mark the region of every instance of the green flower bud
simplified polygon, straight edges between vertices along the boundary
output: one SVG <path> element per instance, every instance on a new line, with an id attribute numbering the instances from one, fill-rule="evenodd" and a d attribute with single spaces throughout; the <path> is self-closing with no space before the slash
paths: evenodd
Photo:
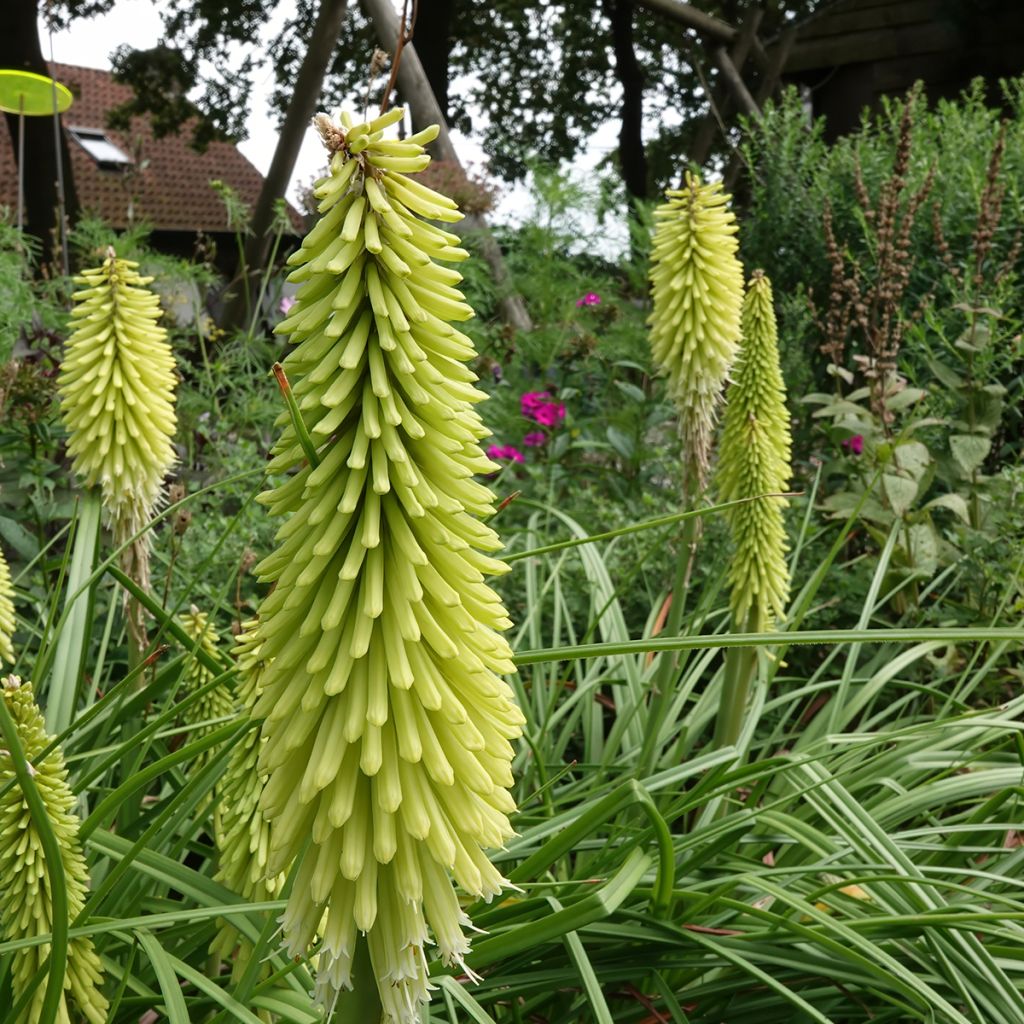
<path id="1" fill-rule="evenodd" d="M 728 501 L 786 491 L 791 477 L 791 439 L 785 387 L 780 368 L 776 324 L 770 280 L 759 270 L 752 275 L 743 308 L 743 340 L 728 393 L 717 475 L 721 500 Z M 789 592 L 789 574 L 786 559 L 787 544 L 783 516 L 787 500 L 773 496 L 744 503 L 728 512 L 735 550 L 729 573 L 732 590 L 731 607 L 737 624 L 751 623 L 756 632 L 769 627 L 774 617 L 783 615 Z"/>
<path id="2" fill-rule="evenodd" d="M 0 662 L 5 660 L 10 663 L 14 662 L 15 658 L 12 640 L 16 625 L 14 599 L 14 591 L 9 568 L 1 547 L 0 549 Z"/>
<path id="3" fill-rule="evenodd" d="M 330 173 L 315 189 L 322 217 L 291 260 L 298 301 L 280 326 L 296 346 L 284 363 L 317 464 L 306 463 L 303 444 L 287 417 L 269 469 L 291 475 L 261 498 L 275 514 L 291 514 L 277 534 L 278 548 L 257 569 L 275 587 L 259 609 L 263 691 L 253 711 L 263 721 L 260 767 L 269 774 L 260 804 L 272 827 L 268 872 L 273 877 L 304 853 L 282 922 L 289 952 L 300 956 L 319 931 L 318 990 L 323 1003 L 349 985 L 358 932 L 365 933 L 387 1021 L 414 1022 L 428 996 L 425 946 L 432 934 L 443 963 L 462 965 L 470 946 L 451 878 L 473 897 L 492 898 L 506 883 L 482 852 L 512 837 L 511 757 L 524 720 L 502 675 L 516 670 L 502 633 L 512 622 L 484 578 L 507 569 L 491 555 L 502 543 L 482 520 L 494 513 L 494 495 L 473 475 L 497 471 L 479 444 L 489 434 L 474 407 L 483 398 L 466 363 L 476 355 L 471 340 L 449 323 L 474 315 L 456 286 L 462 276 L 439 263 L 465 258 L 456 236 L 429 222 L 460 220 L 454 203 L 406 175 L 426 168 L 430 131 L 400 142 L 382 138 L 393 112 L 367 126 L 319 115 L 315 121 L 331 154 Z"/>
<path id="4" fill-rule="evenodd" d="M 70 337 L 58 380 L 63 419 L 69 433 L 67 449 L 75 470 L 87 487 L 99 486 L 107 519 L 119 547 L 148 523 L 162 494 L 163 480 L 176 459 L 171 444 L 176 422 L 174 413 L 175 363 L 164 329 L 155 324 L 161 313 L 157 296 L 145 287 L 153 278 L 139 276 L 134 262 L 116 258 L 112 249 L 101 267 L 84 271 L 75 281 L 84 288 L 74 294 Z M 148 541 L 141 540 L 125 553 L 125 568 L 141 585 L 148 587 Z"/>
<path id="5" fill-rule="evenodd" d="M 206 614 L 193 605 L 189 612 L 180 616 L 181 623 L 188 636 L 198 643 L 191 649 L 184 673 L 184 696 L 191 695 L 214 681 L 216 674 L 194 655 L 197 648 L 214 657 L 218 656 L 218 635 Z M 193 726 L 190 739 L 198 739 L 224 724 L 222 719 L 234 717 L 235 708 L 228 685 L 222 682 L 196 701 L 192 702 L 185 707 L 183 714 L 184 721 Z M 201 766 L 207 762 L 214 751 L 208 751 L 196 761 Z"/>
<path id="6" fill-rule="evenodd" d="M 250 729 L 233 748 L 219 793 L 220 811 L 215 820 L 215 839 L 219 857 L 216 879 L 251 902 L 259 902 L 275 898 L 285 882 L 286 875 L 267 876 L 267 861 L 270 844 L 269 826 L 259 810 L 259 802 L 266 776 L 259 771 L 258 758 L 262 744 L 259 729 Z M 239 685 L 236 697 L 237 715 L 248 717 L 262 690 L 260 680 L 263 664 L 259 657 L 259 641 L 257 621 L 246 622 L 234 650 L 239 676 Z M 230 922 L 223 922 L 210 951 L 226 960 L 236 951 L 234 970 L 236 976 L 244 970 L 251 953 L 251 946 Z"/>
<path id="7" fill-rule="evenodd" d="M 6 942 L 51 933 L 52 897 L 44 861 L 43 846 L 18 783 L 9 753 L 0 749 L 0 900 L 0 934 Z M 34 780 L 46 808 L 48 819 L 60 846 L 67 891 L 69 923 L 78 916 L 84 905 L 89 876 L 78 838 L 79 822 L 74 812 L 75 798 L 67 782 L 67 773 L 59 747 L 40 759 L 40 754 L 49 742 L 42 715 L 34 701 L 31 684 L 11 675 L 0 683 L 0 694 L 16 726 L 21 747 L 34 772 Z M 102 980 L 101 965 L 90 938 L 80 937 L 69 940 L 67 969 L 58 1020 L 64 1024 L 81 1018 L 68 1009 L 72 1003 L 91 1024 L 105 1024 L 109 1005 L 99 988 Z M 11 975 L 13 997 L 18 1000 L 50 954 L 49 942 L 15 950 Z M 39 984 L 18 1024 L 36 1024 L 40 1017 L 46 984 Z"/>
<path id="8" fill-rule="evenodd" d="M 667 202 L 655 209 L 656 224 L 653 241 L 651 278 L 653 307 L 649 320 L 653 359 L 668 377 L 668 392 L 679 411 L 686 486 L 699 494 L 706 485 L 716 411 L 739 342 L 743 284 L 742 268 L 737 258 L 737 226 L 720 183 L 702 184 L 696 176 L 687 173 L 684 189 L 666 191 Z"/>

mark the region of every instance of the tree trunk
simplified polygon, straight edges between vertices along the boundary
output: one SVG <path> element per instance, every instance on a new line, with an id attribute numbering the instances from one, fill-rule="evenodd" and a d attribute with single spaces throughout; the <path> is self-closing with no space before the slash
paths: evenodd
<path id="1" fill-rule="evenodd" d="M 416 28 L 417 51 L 425 73 L 444 119 L 449 121 L 449 61 L 451 49 L 451 30 L 456 0 L 419 0 Z"/>
<path id="2" fill-rule="evenodd" d="M 630 0 L 610 0 L 610 13 L 613 50 L 615 61 L 615 74 L 622 86 L 623 92 L 620 121 L 619 146 L 620 168 L 629 199 L 646 199 L 648 195 L 648 170 L 642 134 L 644 77 L 634 50 L 633 25 L 633 6 Z M 634 205 L 630 202 L 631 212 Z"/>
<path id="3" fill-rule="evenodd" d="M 268 232 L 273 221 L 275 202 L 284 196 L 296 163 L 306 129 L 317 109 L 325 75 L 332 58 L 347 9 L 347 0 L 321 0 L 309 45 L 297 75 L 278 141 L 252 215 L 251 232 L 245 245 L 245 268 L 238 268 L 245 276 L 225 315 L 226 322 L 233 326 L 242 326 L 256 285 L 263 271 L 271 240 Z"/>
<path id="4" fill-rule="evenodd" d="M 58 224 L 59 197 L 57 157 L 52 116 L 25 116 L 24 121 L 24 147 L 25 231 L 42 240 L 43 262 L 51 262 L 60 251 Z M 43 56 L 38 31 L 38 0 L 15 0 L 4 8 L 4 22 L 0 37 L 0 67 L 23 70 L 49 76 L 51 71 Z M 62 130 L 59 134 L 63 166 L 66 217 L 73 223 L 77 219 L 78 208 L 66 138 Z M 19 115 L 7 113 L 6 121 L 13 151 L 17 162 Z"/>
<path id="5" fill-rule="evenodd" d="M 413 45 L 409 43 L 403 47 L 397 78 L 397 85 L 408 106 L 414 127 L 420 129 L 436 122 L 440 129 L 439 135 L 431 147 L 438 159 L 461 165 L 449 133 L 447 124 Z M 511 290 L 509 277 L 500 248 L 490 233 L 482 216 L 470 215 L 461 223 L 465 229 L 479 231 L 482 242 L 481 252 L 491 269 L 499 295 L 499 307 L 503 321 L 516 330 L 531 331 L 533 325 L 522 298 Z M 382 47 L 394 54 L 401 27 L 390 0 L 363 0 L 363 8 L 373 25 Z"/>

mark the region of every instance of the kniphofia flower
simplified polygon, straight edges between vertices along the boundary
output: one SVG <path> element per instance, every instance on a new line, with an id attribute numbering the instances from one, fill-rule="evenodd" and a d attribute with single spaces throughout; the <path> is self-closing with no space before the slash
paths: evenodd
<path id="1" fill-rule="evenodd" d="M 15 658 L 12 640 L 16 625 L 14 599 L 14 591 L 9 567 L 1 547 L 0 549 L 0 662 L 6 661 L 10 663 L 14 662 Z"/>
<path id="2" fill-rule="evenodd" d="M 149 522 L 163 492 L 164 479 L 176 459 L 172 446 L 176 422 L 174 409 L 175 363 L 164 329 L 156 324 L 161 314 L 158 297 L 146 287 L 153 278 L 139 276 L 136 262 L 119 259 L 111 248 L 102 265 L 74 279 L 82 288 L 73 295 L 72 330 L 58 380 L 62 417 L 69 433 L 67 448 L 74 469 L 87 487 L 99 487 L 105 514 L 117 546 L 125 544 Z M 125 548 L 121 567 L 144 588 L 149 588 L 149 532 Z M 142 629 L 141 618 L 129 622 L 138 641 Z"/>
<path id="3" fill-rule="evenodd" d="M 697 176 L 687 173 L 683 189 L 666 191 L 666 202 L 655 210 L 656 223 L 653 244 L 651 277 L 653 306 L 649 321 L 653 360 L 668 377 L 668 393 L 678 409 L 687 489 L 702 492 L 707 478 L 716 412 L 740 337 L 740 314 L 743 298 L 743 273 L 737 257 L 737 226 L 720 183 L 702 184 Z"/>
<path id="4" fill-rule="evenodd" d="M 717 477 L 722 501 L 755 498 L 727 511 L 735 548 L 729 572 L 734 622 L 757 632 L 768 628 L 775 617 L 783 615 L 789 592 L 789 574 L 786 558 L 787 543 L 783 517 L 786 498 L 763 496 L 787 490 L 791 474 L 791 436 L 779 355 L 771 284 L 761 270 L 752 275 L 743 308 L 743 339 L 728 392 Z"/>
<path id="5" fill-rule="evenodd" d="M 15 775 L 10 751 L 0 748 L 0 900 L 0 935 L 6 942 L 32 938 L 52 932 L 53 903 L 43 844 Z M 32 685 L 12 675 L 0 681 L 0 695 L 14 723 L 21 749 L 32 770 L 33 781 L 45 807 L 47 819 L 58 841 L 66 888 L 69 924 L 83 909 L 89 876 L 79 840 L 79 821 L 75 813 L 75 797 L 68 784 L 63 756 L 59 747 L 40 757 L 50 742 L 41 713 L 33 698 Z M 84 1017 L 92 1024 L 106 1024 L 108 1004 L 100 988 L 102 980 L 101 964 L 88 935 L 69 939 L 64 989 L 56 1020 L 66 1023 Z M 48 960 L 51 944 L 45 942 L 17 949 L 11 955 L 11 985 L 15 1002 L 24 994 L 34 976 Z M 18 1024 L 35 1024 L 40 1019 L 46 978 L 36 988 Z"/>
<path id="6" fill-rule="evenodd" d="M 436 136 L 436 127 L 400 142 L 383 139 L 383 131 L 402 115 L 396 110 L 369 124 L 315 119 L 331 157 L 329 175 L 315 189 L 322 217 L 291 260 L 298 301 L 278 328 L 296 346 L 284 362 L 302 420 L 302 436 L 285 414 L 269 471 L 290 474 L 262 498 L 273 513 L 290 515 L 278 533 L 278 548 L 257 570 L 274 588 L 258 610 L 262 692 L 253 713 L 263 720 L 260 768 L 269 775 L 260 803 L 272 829 L 267 871 L 272 877 L 300 858 L 282 925 L 289 953 L 301 956 L 319 933 L 318 986 L 324 1003 L 352 983 L 353 957 L 363 932 L 387 1021 L 414 1022 L 428 997 L 427 944 L 436 943 L 442 962 L 464 968 L 469 922 L 451 881 L 472 897 L 492 898 L 505 883 L 484 853 L 512 836 L 511 756 L 523 720 L 501 675 L 514 671 L 510 648 L 500 633 L 512 624 L 485 577 L 507 569 L 490 554 L 502 545 L 483 519 L 495 513 L 493 493 L 472 477 L 499 469 L 480 448 L 488 433 L 474 407 L 484 397 L 466 364 L 476 356 L 470 339 L 450 324 L 473 315 L 457 286 L 462 276 L 441 264 L 466 258 L 457 236 L 433 224 L 459 220 L 454 203 L 408 176 L 430 163 L 422 145 Z"/>

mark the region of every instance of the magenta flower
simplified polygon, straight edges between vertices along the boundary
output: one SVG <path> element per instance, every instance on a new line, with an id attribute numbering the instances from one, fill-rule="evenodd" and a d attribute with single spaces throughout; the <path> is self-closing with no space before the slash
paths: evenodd
<path id="1" fill-rule="evenodd" d="M 595 306 L 601 304 L 601 298 L 596 292 L 588 292 L 577 300 L 576 305 L 578 308 L 586 306 Z"/>
<path id="2" fill-rule="evenodd" d="M 542 432 L 538 431 L 528 433 L 524 436 L 523 441 L 524 445 L 528 447 L 538 447 L 544 445 L 547 440 L 547 435 Z"/>
<path id="3" fill-rule="evenodd" d="M 523 415 L 529 418 L 533 418 L 533 414 L 537 409 L 551 401 L 550 396 L 545 392 L 526 392 L 521 397 L 521 411 Z"/>
<path id="4" fill-rule="evenodd" d="M 859 433 L 841 441 L 841 446 L 852 454 L 857 455 L 862 454 L 864 446 L 864 437 Z"/>
<path id="5" fill-rule="evenodd" d="M 490 445 L 487 450 L 488 457 L 497 460 L 508 460 L 520 463 L 525 462 L 525 455 L 512 445 Z"/>
<path id="6" fill-rule="evenodd" d="M 521 411 L 525 417 L 532 420 L 545 427 L 554 427 L 564 419 L 566 414 L 565 404 L 555 401 L 547 392 L 529 392 L 521 395 Z"/>
<path id="7" fill-rule="evenodd" d="M 296 299 L 292 296 L 285 296 L 280 300 L 279 309 L 281 313 L 287 315 L 296 302 Z"/>

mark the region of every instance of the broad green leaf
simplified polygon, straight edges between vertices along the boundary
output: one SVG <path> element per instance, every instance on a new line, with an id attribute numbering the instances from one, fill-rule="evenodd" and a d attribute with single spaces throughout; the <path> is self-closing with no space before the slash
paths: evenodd
<path id="1" fill-rule="evenodd" d="M 955 460 L 965 475 L 969 476 L 977 470 L 988 455 L 991 448 L 991 438 L 975 435 L 954 435 L 949 438 L 950 449 Z"/>

